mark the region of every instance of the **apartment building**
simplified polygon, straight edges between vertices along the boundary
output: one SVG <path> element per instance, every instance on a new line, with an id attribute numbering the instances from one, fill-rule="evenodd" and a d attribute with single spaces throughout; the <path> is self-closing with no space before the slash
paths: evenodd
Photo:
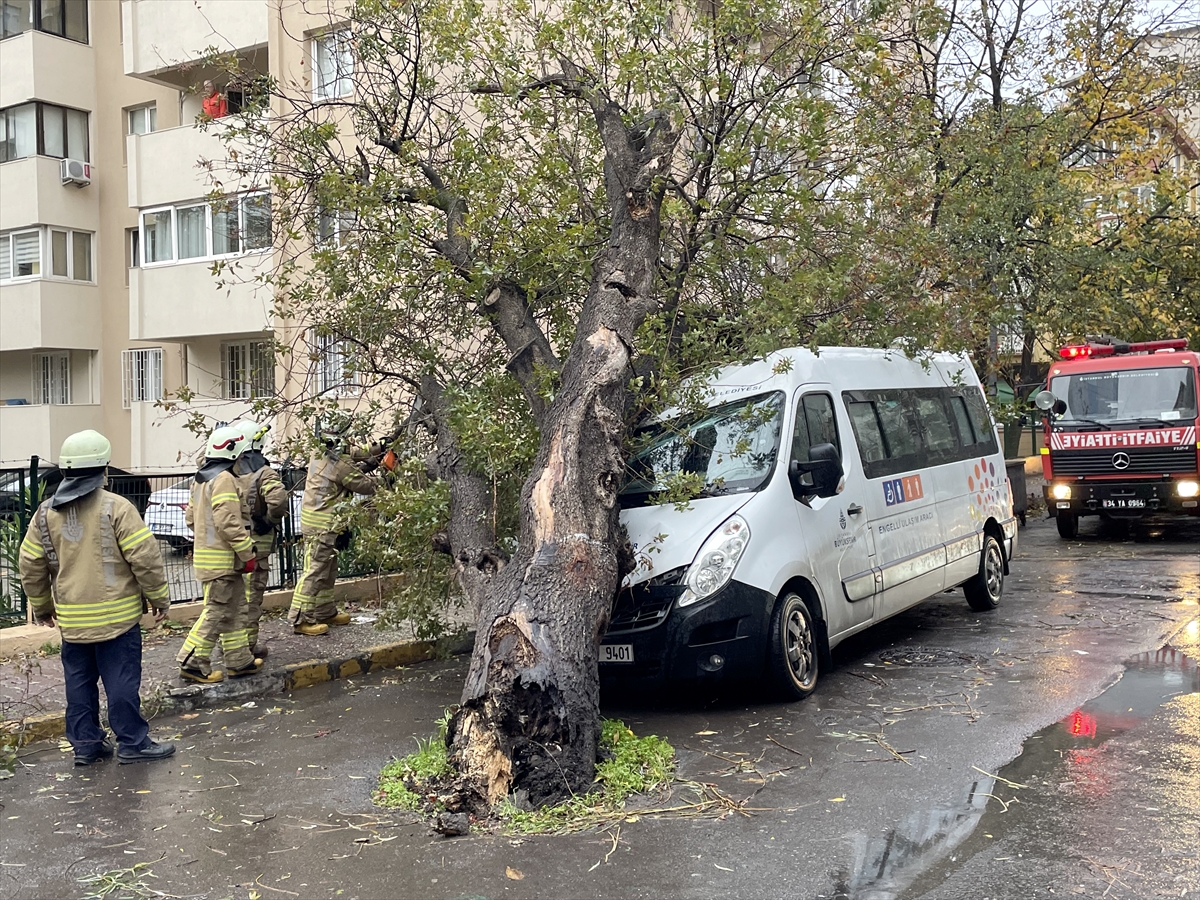
<path id="1" fill-rule="evenodd" d="M 214 422 L 231 420 L 248 411 L 252 398 L 279 390 L 294 397 L 311 377 L 337 378 L 337 348 L 317 348 L 315 365 L 278 369 L 270 348 L 277 332 L 290 326 L 273 320 L 271 291 L 253 277 L 273 265 L 269 195 L 260 184 L 224 175 L 222 162 L 233 155 L 220 135 L 220 118 L 199 127 L 206 79 L 214 81 L 229 112 L 249 101 L 242 88 L 203 64 L 211 48 L 236 57 L 249 85 L 257 71 L 303 84 L 316 67 L 315 91 L 349 90 L 344 49 L 328 36 L 329 3 L 292 0 L 0 0 L 0 467 L 27 463 L 31 455 L 53 458 L 67 433 L 96 427 L 112 439 L 115 465 L 134 470 L 187 470 L 201 441 L 186 428 L 186 414 L 164 409 L 160 401 L 186 387 L 189 409 Z M 253 148 L 233 146 L 243 159 Z M 236 275 L 214 275 L 223 265 Z"/>

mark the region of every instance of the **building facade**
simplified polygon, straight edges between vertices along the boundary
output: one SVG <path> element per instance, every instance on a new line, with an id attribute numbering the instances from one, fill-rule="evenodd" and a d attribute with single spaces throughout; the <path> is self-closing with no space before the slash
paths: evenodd
<path id="1" fill-rule="evenodd" d="M 199 413 L 212 424 L 245 414 L 256 396 L 303 391 L 310 372 L 278 369 L 271 350 L 282 323 L 275 322 L 271 289 L 254 278 L 273 264 L 270 193 L 246 178 L 228 177 L 221 162 L 254 151 L 222 141 L 220 117 L 250 103 L 249 87 L 259 73 L 303 84 L 321 50 L 329 52 L 330 3 L 276 0 L 0 0 L 0 467 L 27 465 L 32 455 L 53 460 L 65 435 L 84 428 L 99 429 L 113 441 L 114 465 L 132 470 L 187 471 L 202 441 L 187 428 L 188 413 Z M 205 64 L 213 50 L 237 59 L 241 82 Z M 186 410 L 163 405 L 183 393 Z M 334 49 L 333 82 L 341 74 Z M 208 102 L 207 81 L 219 96 Z"/>

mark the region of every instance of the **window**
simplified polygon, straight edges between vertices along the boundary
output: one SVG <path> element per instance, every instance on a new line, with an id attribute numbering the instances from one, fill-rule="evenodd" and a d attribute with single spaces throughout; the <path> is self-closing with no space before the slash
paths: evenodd
<path id="1" fill-rule="evenodd" d="M 983 395 L 978 388 L 938 388 L 901 391 L 859 391 L 842 393 L 868 478 L 882 477 L 922 467 L 966 460 L 998 451 Z"/>
<path id="2" fill-rule="evenodd" d="M 29 103 L 0 110 L 0 162 L 41 155 L 90 161 L 88 112 L 42 103 Z"/>
<path id="3" fill-rule="evenodd" d="M 347 343 L 332 336 L 319 336 L 314 333 L 311 338 L 315 367 L 316 390 L 318 394 L 348 395 L 358 393 L 357 375 L 352 371 L 350 347 Z"/>
<path id="4" fill-rule="evenodd" d="M 129 408 L 133 402 L 153 402 L 162 398 L 162 363 L 163 357 L 161 348 L 148 348 L 122 351 L 123 392 L 122 397 L 123 408 Z"/>
<path id="5" fill-rule="evenodd" d="M 83 281 L 92 281 L 91 233 L 49 228 L 39 228 L 0 234 L 0 281 L 48 276 Z M 46 259 L 42 256 L 46 247 Z"/>
<path id="6" fill-rule="evenodd" d="M 208 256 L 207 216 L 208 205 L 200 205 L 178 209 L 178 218 L 177 256 L 181 260 Z"/>
<path id="7" fill-rule="evenodd" d="M 224 399 L 253 399 L 273 395 L 275 387 L 275 378 L 272 343 L 268 341 L 244 341 L 223 344 L 221 348 L 222 383 L 222 395 Z"/>
<path id="8" fill-rule="evenodd" d="M 928 460 L 930 464 L 939 464 L 951 461 L 957 457 L 960 440 L 941 396 L 937 394 L 931 395 L 917 395 L 915 402 L 924 444 L 929 455 Z"/>
<path id="9" fill-rule="evenodd" d="M 125 284 L 129 285 L 129 269 L 132 268 L 140 267 L 141 263 L 140 237 L 141 233 L 139 228 L 134 227 L 126 229 L 126 241 L 125 245 L 126 253 L 126 273 Z"/>
<path id="10" fill-rule="evenodd" d="M 318 211 L 316 235 L 318 244 L 340 247 L 344 246 L 349 235 L 353 230 L 355 219 L 353 212 L 325 207 L 321 206 Z"/>
<path id="11" fill-rule="evenodd" d="M 173 260 L 173 247 L 173 211 L 168 209 L 144 213 L 142 217 L 142 225 L 144 260 L 146 264 Z"/>
<path id="12" fill-rule="evenodd" d="M 33 358 L 33 387 L 34 403 L 39 404 L 66 405 L 71 404 L 70 352 L 52 352 L 50 353 L 34 353 Z"/>
<path id="13" fill-rule="evenodd" d="M 149 210 L 142 212 L 140 244 L 143 264 L 149 264 L 209 258 L 270 248 L 271 244 L 271 203 L 269 194 L 258 192 L 238 195 L 215 202 Z"/>
<path id="14" fill-rule="evenodd" d="M 963 391 L 964 398 L 972 424 L 976 440 L 975 445 L 972 449 L 972 455 L 985 455 L 998 452 L 998 445 L 996 441 L 995 425 L 988 410 L 987 404 L 981 389 L 973 388 Z"/>
<path id="15" fill-rule="evenodd" d="M 350 35 L 349 30 L 340 30 L 328 33 L 313 40 L 313 56 L 312 63 L 314 94 L 314 99 L 335 99 L 350 95 L 353 90 L 352 76 L 353 70 Z"/>
<path id="16" fill-rule="evenodd" d="M 156 131 L 157 117 L 156 104 L 132 108 L 126 110 L 127 120 L 127 134 L 146 134 Z"/>
<path id="17" fill-rule="evenodd" d="M 5 38 L 35 30 L 53 34 L 83 43 L 88 43 L 88 17 L 87 0 L 0 0 L 0 37 Z"/>
<path id="18" fill-rule="evenodd" d="M 832 398 L 826 393 L 814 393 L 803 396 L 798 406 L 792 446 L 792 459 L 803 462 L 811 461 L 809 453 L 812 446 L 824 443 L 833 444 L 841 454 L 841 448 L 837 430 Z"/>

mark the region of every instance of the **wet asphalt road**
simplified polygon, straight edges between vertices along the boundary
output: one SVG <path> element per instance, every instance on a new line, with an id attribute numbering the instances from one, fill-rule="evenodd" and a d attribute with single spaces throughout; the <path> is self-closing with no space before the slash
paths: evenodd
<path id="1" fill-rule="evenodd" d="M 1200 523 L 1125 537 L 1088 528 L 1078 542 L 1062 543 L 1048 523 L 1029 524 L 1000 610 L 973 614 L 959 592 L 942 595 L 842 645 L 816 696 L 798 705 L 763 703 L 744 691 L 654 701 L 608 692 L 604 712 L 675 743 L 683 776 L 712 783 L 747 806 L 747 813 L 715 818 L 636 819 L 601 834 L 527 838 L 488 834 L 442 840 L 412 816 L 375 810 L 369 801 L 374 776 L 389 757 L 410 751 L 457 695 L 466 666 L 463 659 L 320 687 L 238 708 L 155 722 L 157 737 L 177 739 L 181 751 L 166 763 L 74 769 L 58 748 L 30 747 L 16 777 L 0 783 L 0 897 L 82 897 L 82 876 L 143 863 L 146 889 L 192 898 L 387 897 L 775 897 L 861 900 L 1200 897 Z"/>

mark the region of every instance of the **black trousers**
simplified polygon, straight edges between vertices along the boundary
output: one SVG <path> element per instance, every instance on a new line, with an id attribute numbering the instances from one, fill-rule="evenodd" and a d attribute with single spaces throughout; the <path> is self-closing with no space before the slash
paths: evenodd
<path id="1" fill-rule="evenodd" d="M 119 637 L 96 643 L 76 643 L 62 641 L 61 658 L 64 670 L 67 703 L 66 720 L 66 736 L 78 755 L 94 755 L 107 735 L 100 725 L 98 680 L 103 682 L 108 701 L 108 721 L 123 750 L 142 750 L 148 743 L 148 724 L 141 714 L 139 693 L 142 664 L 142 638 L 140 626 L 136 623 Z"/>

